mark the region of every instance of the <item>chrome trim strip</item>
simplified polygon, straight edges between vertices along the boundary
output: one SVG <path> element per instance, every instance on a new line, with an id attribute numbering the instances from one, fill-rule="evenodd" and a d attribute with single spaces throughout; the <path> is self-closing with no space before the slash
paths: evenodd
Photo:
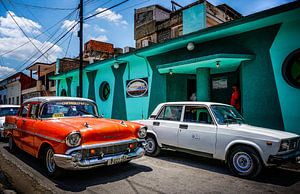
<path id="1" fill-rule="evenodd" d="M 53 141 L 60 143 L 64 143 L 66 141 L 62 140 L 61 140 L 47 136 L 32 132 L 17 128 L 14 130 L 16 130 L 27 133 L 31 135 L 43 138 L 48 140 Z"/>
<path id="2" fill-rule="evenodd" d="M 130 143 L 134 143 L 138 142 L 143 143 L 146 141 L 143 139 L 129 139 L 131 140 L 126 140 L 113 142 L 101 143 L 98 144 L 84 145 L 73 148 L 70 149 L 65 152 L 65 154 L 69 155 L 71 153 L 78 150 L 87 149 L 91 149 L 95 148 L 106 147 L 111 146 L 125 144 Z"/>

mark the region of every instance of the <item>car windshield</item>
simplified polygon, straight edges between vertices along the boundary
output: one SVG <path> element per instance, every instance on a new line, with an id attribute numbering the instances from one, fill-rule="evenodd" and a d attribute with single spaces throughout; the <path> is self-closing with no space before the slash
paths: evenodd
<path id="1" fill-rule="evenodd" d="M 19 108 L 17 107 L 6 107 L 4 108 L 0 108 L 0 117 L 7 116 L 17 115 Z"/>
<path id="2" fill-rule="evenodd" d="M 42 108 L 41 118 L 51 118 L 70 117 L 96 117 L 98 116 L 97 112 L 96 105 L 92 103 L 83 101 L 60 101 L 58 102 L 50 102 L 45 104 Z"/>
<path id="3" fill-rule="evenodd" d="M 212 111 L 215 116 L 218 123 L 222 125 L 226 124 L 237 123 L 244 123 L 245 121 L 244 119 L 235 108 L 231 106 L 217 105 L 212 105 L 211 108 Z"/>

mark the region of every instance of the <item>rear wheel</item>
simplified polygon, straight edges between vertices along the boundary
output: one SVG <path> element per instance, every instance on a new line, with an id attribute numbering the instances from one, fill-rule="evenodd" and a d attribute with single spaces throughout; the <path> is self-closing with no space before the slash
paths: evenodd
<path id="1" fill-rule="evenodd" d="M 256 177 L 261 171 L 263 166 L 259 155 L 256 150 L 250 147 L 244 146 L 238 146 L 231 151 L 228 160 L 228 165 L 230 170 L 236 175 L 241 177 L 252 178 Z"/>
<path id="2" fill-rule="evenodd" d="M 156 139 L 152 136 L 147 136 L 146 139 L 146 144 L 145 149 L 146 151 L 146 155 L 152 156 L 156 156 L 160 153 L 161 149 L 157 143 Z"/>
<path id="3" fill-rule="evenodd" d="M 44 158 L 44 163 L 48 176 L 55 178 L 57 178 L 63 175 L 64 171 L 64 170 L 57 166 L 54 160 L 54 151 L 51 147 L 47 147 L 46 149 L 45 147 Z"/>
<path id="4" fill-rule="evenodd" d="M 9 150 L 11 153 L 15 153 L 17 151 L 17 147 L 14 140 L 12 135 L 10 135 L 8 139 L 9 146 Z"/>

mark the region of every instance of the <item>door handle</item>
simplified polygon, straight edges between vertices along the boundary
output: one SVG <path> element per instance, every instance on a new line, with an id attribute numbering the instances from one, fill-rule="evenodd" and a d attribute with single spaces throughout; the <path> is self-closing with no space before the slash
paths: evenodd
<path id="1" fill-rule="evenodd" d="M 182 124 L 180 124 L 179 127 L 181 129 L 188 129 L 188 125 Z"/>
<path id="2" fill-rule="evenodd" d="M 159 126 L 160 124 L 160 122 L 153 122 L 154 127 L 155 126 Z"/>

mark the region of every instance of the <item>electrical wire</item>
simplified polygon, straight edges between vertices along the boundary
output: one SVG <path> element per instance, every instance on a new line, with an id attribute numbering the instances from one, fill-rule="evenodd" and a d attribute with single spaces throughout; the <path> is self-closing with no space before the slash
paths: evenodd
<path id="1" fill-rule="evenodd" d="M 56 11 L 60 11 L 58 10 L 62 11 L 65 11 L 70 10 L 77 9 L 77 7 L 75 8 L 68 8 L 52 7 L 41 6 L 35 5 L 22 3 L 18 2 L 12 1 L 13 3 L 18 5 L 28 7 L 26 8 L 32 7 L 30 8 L 41 9 L 46 9 Z"/>
<path id="2" fill-rule="evenodd" d="M 35 39 L 39 37 L 49 31 L 57 25 L 61 23 L 63 21 L 70 18 L 75 13 L 77 9 L 74 10 L 68 14 L 68 15 L 61 19 L 53 25 L 45 30 L 46 31 L 43 31 L 38 35 L 32 38 Z M 29 43 L 31 42 L 29 41 L 26 42 L 18 46 L 11 50 L 4 52 L 6 53 L 1 53 L 0 56 L 3 56 L 15 51 L 16 50 L 24 46 Z"/>

